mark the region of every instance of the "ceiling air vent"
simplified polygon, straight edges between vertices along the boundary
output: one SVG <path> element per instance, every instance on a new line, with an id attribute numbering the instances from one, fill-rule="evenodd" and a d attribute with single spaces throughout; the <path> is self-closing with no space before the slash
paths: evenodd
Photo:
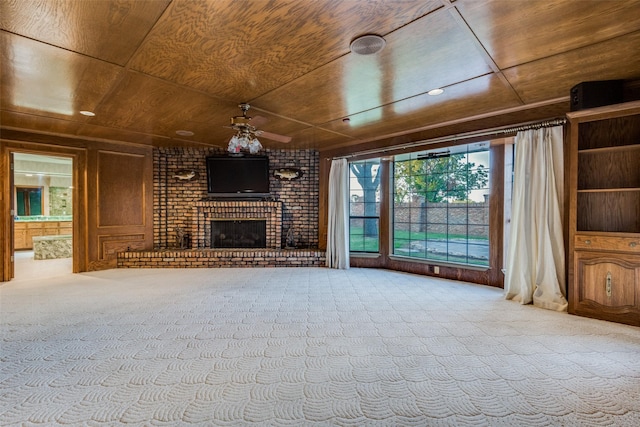
<path id="1" fill-rule="evenodd" d="M 369 55 L 377 53 L 383 49 L 386 43 L 386 41 L 380 36 L 372 34 L 368 34 L 359 37 L 353 40 L 350 45 L 350 50 L 354 53 L 360 55 Z"/>

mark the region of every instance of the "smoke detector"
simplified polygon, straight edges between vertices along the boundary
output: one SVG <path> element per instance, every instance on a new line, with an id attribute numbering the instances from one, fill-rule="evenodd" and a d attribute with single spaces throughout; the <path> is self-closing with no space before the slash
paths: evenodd
<path id="1" fill-rule="evenodd" d="M 384 47 L 386 43 L 385 39 L 383 37 L 373 34 L 369 34 L 358 37 L 351 42 L 350 47 L 351 52 L 360 55 L 369 55 L 377 53 L 381 51 Z"/>

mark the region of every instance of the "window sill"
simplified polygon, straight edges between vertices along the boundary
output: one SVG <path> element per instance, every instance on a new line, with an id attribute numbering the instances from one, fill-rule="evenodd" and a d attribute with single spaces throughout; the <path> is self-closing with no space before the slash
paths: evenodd
<path id="1" fill-rule="evenodd" d="M 376 253 L 358 252 L 350 252 L 350 257 L 355 258 L 378 258 L 382 255 L 380 253 Z"/>
<path id="2" fill-rule="evenodd" d="M 446 267 L 463 269 L 477 271 L 486 271 L 490 270 L 490 266 L 479 266 L 470 264 L 466 264 L 446 262 L 412 257 L 408 257 L 399 255 L 389 255 L 389 260 L 408 262 L 413 262 L 423 264 L 434 265 Z"/>

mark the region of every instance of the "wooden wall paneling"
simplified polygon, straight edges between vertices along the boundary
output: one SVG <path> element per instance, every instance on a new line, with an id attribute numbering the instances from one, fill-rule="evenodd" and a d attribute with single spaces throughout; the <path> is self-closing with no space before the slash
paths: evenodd
<path id="1" fill-rule="evenodd" d="M 97 227 L 128 226 L 137 226 L 144 225 L 145 191 L 143 177 L 145 159 L 143 155 L 135 154 L 98 151 L 97 176 Z"/>
<path id="2" fill-rule="evenodd" d="M 10 214 L 8 232 L 5 233 L 8 241 L 8 249 L 10 256 L 9 269 L 7 273 L 9 278 L 15 278 L 15 258 L 13 255 L 15 251 L 15 246 L 14 233 L 15 223 L 11 217 L 17 213 L 17 212 Z M 14 171 L 14 154 L 9 152 L 9 159 L 7 172 L 8 180 L 10 189 L 14 190 L 14 183 L 15 179 L 13 171 Z M 15 198 L 14 191 L 10 191 L 9 196 L 7 199 L 10 209 L 15 205 Z"/>
<path id="3" fill-rule="evenodd" d="M 151 148 L 129 148 L 116 151 L 99 149 L 91 150 L 89 172 L 95 185 L 89 187 L 89 215 L 88 270 L 97 270 L 116 267 L 116 252 L 131 249 L 151 249 L 153 245 L 153 161 Z"/>
<path id="4" fill-rule="evenodd" d="M 331 162 L 332 158 L 320 155 L 319 176 L 319 186 L 318 217 L 319 221 L 318 228 L 318 248 L 322 250 L 327 250 L 327 238 L 328 216 L 328 185 Z"/>
<path id="5" fill-rule="evenodd" d="M 577 151 L 575 153 L 571 150 L 572 138 L 578 138 L 577 129 L 568 123 L 565 125 L 564 146 L 564 195 L 563 218 L 563 234 L 565 245 L 565 282 L 567 285 L 566 294 L 571 306 L 571 297 L 569 294 L 569 286 L 570 280 L 573 276 L 573 266 L 571 256 L 574 250 L 573 233 L 569 233 L 576 223 L 576 213 L 575 209 L 570 209 L 571 206 L 575 206 L 577 202 L 576 195 L 571 189 L 577 184 L 577 160 L 578 156 Z"/>
<path id="6" fill-rule="evenodd" d="M 10 204 L 8 200 L 8 196 L 11 192 L 11 186 L 9 182 L 8 164 L 9 162 L 9 153 L 6 151 L 4 142 L 0 142 L 0 233 L 0 242 L 3 242 L 0 246 L 0 281 L 8 281 L 13 277 L 11 257 L 12 250 L 10 245 L 11 235 Z"/>
<path id="7" fill-rule="evenodd" d="M 117 252 L 123 252 L 133 250 L 145 250 L 145 235 L 141 232 L 140 234 L 118 235 L 103 235 L 99 236 L 99 259 L 103 260 L 112 261 L 117 258 Z"/>
<path id="8" fill-rule="evenodd" d="M 72 226 L 73 244 L 73 272 L 76 273 L 87 271 L 88 259 L 88 166 L 87 150 L 84 149 L 74 157 L 73 187 L 73 222 Z"/>
<path id="9" fill-rule="evenodd" d="M 504 223 L 504 197 L 505 185 L 504 181 L 505 177 L 504 171 L 505 165 L 505 144 L 501 141 L 497 141 L 490 147 L 490 185 L 489 228 L 489 258 L 488 285 L 496 287 L 504 287 L 504 275 L 502 271 L 504 256 L 504 235 L 503 231 Z"/>

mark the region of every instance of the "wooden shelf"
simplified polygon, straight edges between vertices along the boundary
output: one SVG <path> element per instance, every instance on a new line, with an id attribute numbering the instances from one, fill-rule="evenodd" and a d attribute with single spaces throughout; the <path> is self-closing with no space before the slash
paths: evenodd
<path id="1" fill-rule="evenodd" d="M 640 191 L 607 191 L 601 191 L 577 192 L 577 219 L 576 230 L 584 231 L 621 232 L 640 233 Z"/>
<path id="2" fill-rule="evenodd" d="M 579 192 L 592 191 L 635 191 L 640 188 L 640 143 L 639 144 L 610 147 L 596 148 L 578 151 L 577 178 L 577 188 Z M 632 131 L 639 133 L 631 137 L 623 134 L 622 129 L 616 132 L 620 138 L 626 141 L 633 141 L 640 142 L 640 125 Z M 640 123 L 640 120 L 633 120 L 633 117 L 627 117 L 627 122 Z M 606 138 L 606 132 L 600 130 L 601 138 Z M 595 141 L 592 143 L 607 144 L 600 141 Z"/>
<path id="3" fill-rule="evenodd" d="M 600 120 L 604 120 L 612 118 L 617 118 L 622 116 L 635 115 L 640 114 L 640 101 L 633 101 L 622 104 L 613 105 L 598 107 L 567 113 L 567 116 L 571 123 L 579 124 L 585 122 L 591 122 Z"/>

